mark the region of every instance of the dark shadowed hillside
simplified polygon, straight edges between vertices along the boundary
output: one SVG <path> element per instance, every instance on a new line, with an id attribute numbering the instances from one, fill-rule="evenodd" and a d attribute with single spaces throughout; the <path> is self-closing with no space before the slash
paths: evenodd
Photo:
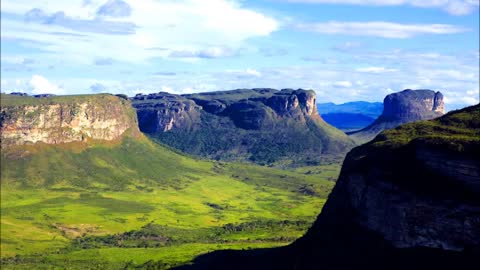
<path id="1" fill-rule="evenodd" d="M 137 111 L 140 129 L 161 142 L 187 153 L 217 160 L 249 161 L 260 164 L 272 164 L 281 166 L 298 165 L 316 165 L 327 159 L 340 158 L 353 146 L 353 142 L 343 133 L 325 122 L 317 112 L 315 92 L 310 90 L 300 90 L 284 89 L 280 91 L 272 89 L 239 89 L 239 90 L 183 95 L 175 95 L 164 93 L 137 96 L 133 98 L 133 104 Z"/>
<path id="2" fill-rule="evenodd" d="M 199 257 L 196 265 L 184 269 L 389 269 L 475 269 L 475 263 L 480 253 L 480 157 L 480 104 L 450 113 L 438 119 L 407 124 L 384 132 L 369 143 L 353 149 L 347 156 L 338 181 L 319 217 L 307 234 L 293 244 L 284 248 L 255 250 L 242 252 L 222 251 Z"/>

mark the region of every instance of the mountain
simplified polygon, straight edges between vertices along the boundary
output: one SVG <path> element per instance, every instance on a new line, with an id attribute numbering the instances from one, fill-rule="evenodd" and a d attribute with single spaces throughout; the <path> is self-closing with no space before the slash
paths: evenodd
<path id="1" fill-rule="evenodd" d="M 384 106 L 382 114 L 370 125 L 363 129 L 347 133 L 350 137 L 359 142 L 366 142 L 372 139 L 382 131 L 388 129 L 394 128 L 402 124 L 415 121 L 432 119 L 440 116 L 444 114 L 444 107 L 443 96 L 440 92 L 436 92 L 431 90 L 413 90 L 407 89 L 400 92 L 394 93 L 386 96 L 384 100 Z"/>
<path id="2" fill-rule="evenodd" d="M 333 186 L 339 170 L 335 164 L 293 171 L 289 171 L 253 165 L 199 160 L 183 155 L 172 149 L 151 141 L 139 131 L 136 113 L 129 100 L 111 95 L 96 95 L 40 97 L 1 95 L 1 138 L 2 146 L 0 157 L 1 269 L 166 269 L 172 266 L 187 263 L 200 254 L 219 249 L 243 249 L 280 246 L 288 244 L 303 234 L 315 219 Z"/>
<path id="3" fill-rule="evenodd" d="M 341 158 L 353 145 L 353 141 L 340 131 L 326 123 L 317 112 L 315 92 L 310 90 L 300 90 L 284 89 L 280 91 L 273 89 L 237 89 L 239 90 L 182 95 L 162 93 L 135 96 L 132 100 L 138 116 L 140 129 L 154 138 L 165 144 L 187 153 L 216 160 L 235 161 L 248 161 L 260 164 L 271 164 L 283 166 L 299 165 L 316 165 L 329 158 Z"/>
<path id="4" fill-rule="evenodd" d="M 382 113 L 383 105 L 381 102 L 375 102 L 358 101 L 354 102 L 349 102 L 341 104 L 329 103 L 318 103 L 317 106 L 318 110 L 321 115 L 333 113 L 345 113 L 360 114 L 365 115 L 369 117 L 376 118 Z"/>
<path id="5" fill-rule="evenodd" d="M 273 249 L 264 249 L 239 252 L 227 251 L 217 252 L 199 257 L 194 265 L 180 269 L 386 269 L 471 269 L 480 255 L 480 160 L 480 104 L 450 113 L 434 120 L 411 123 L 381 133 L 373 141 L 353 149 L 346 157 L 340 176 L 321 213 L 306 235 L 288 247 Z"/>
<path id="6" fill-rule="evenodd" d="M 327 103 L 318 103 L 317 106 L 319 112 L 323 119 L 328 123 L 343 131 L 359 130 L 371 124 L 382 112 L 383 104 L 379 102 L 371 102 L 360 101 L 356 102 L 350 102 L 341 104 Z"/>
<path id="7" fill-rule="evenodd" d="M 137 119 L 129 101 L 112 95 L 83 95 L 67 97 L 32 97 L 17 95 L 8 95 L 2 94 L 1 99 L 0 121 L 1 139 L 2 146 L 30 144 L 40 142 L 48 144 L 57 144 L 71 142 L 85 142 L 89 140 L 105 140 L 109 141 L 121 138 L 126 131 L 139 136 Z"/>

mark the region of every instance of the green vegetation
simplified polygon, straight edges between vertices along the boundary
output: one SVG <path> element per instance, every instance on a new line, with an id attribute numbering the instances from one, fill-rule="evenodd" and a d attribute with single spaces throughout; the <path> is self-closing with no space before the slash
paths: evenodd
<path id="1" fill-rule="evenodd" d="M 347 148 L 343 133 L 327 125 L 321 126 L 318 122 L 308 119 L 306 123 L 297 122 L 292 119 L 275 120 L 278 122 L 274 128 L 267 127 L 257 130 L 238 128 L 229 118 L 207 113 L 202 111 L 200 116 L 201 120 L 195 130 L 173 130 L 166 132 L 159 132 L 148 135 L 154 140 L 180 150 L 186 153 L 215 160 L 234 161 L 240 160 L 257 164 L 284 168 L 291 167 L 329 164 L 332 159 L 334 163 L 340 163 Z"/>
<path id="2" fill-rule="evenodd" d="M 69 143 L 55 146 L 40 144 L 2 149 L 1 162 L 1 247 L 2 269 L 163 269 L 180 264 L 187 263 L 200 254 L 221 249 L 243 249 L 280 246 L 288 244 L 303 234 L 319 213 L 339 171 L 339 164 L 315 166 L 289 171 L 238 163 L 213 162 L 193 159 L 174 152 L 145 138 L 136 139 L 127 137 L 122 142 L 104 143 Z"/>
<path id="3" fill-rule="evenodd" d="M 5 94 L 0 94 L 1 107 L 19 106 L 26 105 L 40 105 L 63 104 L 77 104 L 81 102 L 103 102 L 104 100 L 108 100 L 119 99 L 113 95 L 109 94 L 100 94 L 94 95 L 90 94 L 80 95 L 53 96 L 49 97 L 36 98 L 31 96 L 20 96 Z"/>
<path id="4" fill-rule="evenodd" d="M 434 120 L 424 121 L 420 121 L 403 125 L 397 128 L 385 131 L 378 136 L 369 144 L 375 147 L 389 146 L 395 148 L 412 143 L 423 143 L 432 146 L 441 146 L 451 150 L 463 152 L 468 151 L 472 153 L 476 151 L 480 150 L 480 105 L 476 105 L 459 110 L 450 112 L 444 116 Z"/>
<path id="5" fill-rule="evenodd" d="M 315 104 L 315 92 L 311 90 L 300 90 L 285 89 L 280 91 L 273 89 L 236 89 L 238 90 L 182 95 L 176 95 L 161 93 L 135 97 L 132 102 L 137 111 L 140 129 L 148 134 L 153 140 L 168 145 L 185 153 L 214 160 L 245 162 L 282 168 L 290 168 L 328 164 L 332 158 L 337 164 L 355 143 L 342 132 L 324 122 L 316 113 Z M 167 126 L 165 120 L 169 121 Z"/>

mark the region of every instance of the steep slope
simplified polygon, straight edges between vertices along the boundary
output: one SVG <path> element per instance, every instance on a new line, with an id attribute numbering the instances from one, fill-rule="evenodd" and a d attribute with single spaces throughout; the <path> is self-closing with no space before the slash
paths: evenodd
<path id="1" fill-rule="evenodd" d="M 141 130 L 168 145 L 187 153 L 218 160 L 250 161 L 261 164 L 292 165 L 292 164 L 313 165 L 320 163 L 323 159 L 341 157 L 354 143 L 344 134 L 323 121 L 317 111 L 315 93 L 310 90 L 300 90 L 284 89 L 280 91 L 272 89 L 239 89 L 239 90 L 194 94 L 181 96 L 164 93 L 137 96 L 133 98 L 133 104 L 136 109 Z"/>
<path id="2" fill-rule="evenodd" d="M 214 250 L 227 248 L 240 249 L 286 245 L 303 234 L 320 210 L 334 183 L 326 178 L 336 178 L 338 171 L 334 165 L 322 167 L 320 172 L 299 173 L 252 165 L 197 160 L 187 157 L 151 141 L 140 133 L 136 127 L 136 114 L 129 101 L 109 95 L 69 96 L 41 99 L 17 97 L 8 101 L 2 95 L 2 109 L 7 117 L 2 122 L 2 128 L 9 131 L 20 129 L 17 140 L 22 143 L 9 142 L 2 145 L 1 157 L 1 221 L 1 269 L 122 269 L 151 264 L 150 260 L 162 261 L 155 267 L 162 269 L 192 260 L 195 256 Z M 91 138 L 87 134 L 108 134 L 117 128 L 119 122 L 130 127 L 113 140 L 109 136 Z M 58 136 L 56 141 L 41 140 L 33 141 L 33 134 L 57 134 L 61 129 L 65 137 Z M 88 108 L 95 105 L 95 110 L 71 116 L 70 110 L 86 103 Z M 24 109 L 33 107 L 39 110 L 31 112 Z M 101 126 L 101 133 L 97 133 L 97 125 Z"/>
<path id="3" fill-rule="evenodd" d="M 383 108 L 383 104 L 379 102 L 371 102 L 360 101 L 356 102 L 349 102 L 341 104 L 327 103 L 321 103 L 317 104 L 318 111 L 326 122 L 345 132 L 357 130 L 364 128 L 373 123 L 378 116 L 382 113 Z"/>
<path id="4" fill-rule="evenodd" d="M 384 100 L 384 108 L 382 114 L 372 124 L 365 128 L 358 131 L 351 132 L 347 132 L 351 137 L 360 142 L 366 142 L 372 139 L 382 131 L 384 130 L 393 128 L 405 123 L 421 120 L 426 120 L 438 117 L 444 114 L 444 110 L 443 95 L 439 92 L 435 92 L 431 90 L 413 90 L 407 89 L 400 92 L 387 95 Z"/>
<path id="5" fill-rule="evenodd" d="M 196 265 L 184 269 L 398 269 L 472 269 L 480 254 L 480 154 L 480 104 L 450 113 L 438 119 L 407 124 L 382 133 L 371 142 L 353 149 L 347 156 L 338 181 L 319 217 L 307 234 L 289 247 L 241 252 L 224 251 L 198 258 Z"/>

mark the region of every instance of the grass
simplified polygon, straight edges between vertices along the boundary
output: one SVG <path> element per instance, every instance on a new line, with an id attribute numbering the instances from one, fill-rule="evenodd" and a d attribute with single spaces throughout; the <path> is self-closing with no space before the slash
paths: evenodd
<path id="1" fill-rule="evenodd" d="M 92 143 L 87 145 L 71 144 L 52 146 L 39 144 L 2 150 L 1 161 L 1 247 L 2 269 L 54 268 L 61 269 L 119 269 L 127 267 L 147 267 L 155 263 L 160 269 L 190 261 L 196 256 L 210 251 L 227 248 L 243 249 L 286 245 L 303 234 L 318 215 L 334 183 L 332 179 L 338 175 L 339 164 L 316 166 L 288 171 L 248 164 L 217 162 L 198 160 L 178 154 L 145 138 L 135 139 L 127 137 L 121 142 L 112 144 Z"/>
<path id="2" fill-rule="evenodd" d="M 406 124 L 394 129 L 384 131 L 369 144 L 374 147 L 382 147 L 387 146 L 395 148 L 403 146 L 411 143 L 420 142 L 426 143 L 432 146 L 439 145 L 445 146 L 448 149 L 459 152 L 468 151 L 472 152 L 478 151 L 480 144 L 480 105 L 476 105 L 459 110 L 450 112 L 443 116 L 434 120 L 422 121 Z M 468 149 L 464 148 L 468 145 Z"/>
<path id="3" fill-rule="evenodd" d="M 113 95 L 109 94 L 100 94 L 94 95 L 90 94 L 78 95 L 54 96 L 51 97 L 37 98 L 30 96 L 20 96 L 5 94 L 0 94 L 1 107 L 19 106 L 28 105 L 36 105 L 69 104 L 77 104 L 80 102 L 102 102 L 105 100 L 115 100 L 119 98 Z"/>

